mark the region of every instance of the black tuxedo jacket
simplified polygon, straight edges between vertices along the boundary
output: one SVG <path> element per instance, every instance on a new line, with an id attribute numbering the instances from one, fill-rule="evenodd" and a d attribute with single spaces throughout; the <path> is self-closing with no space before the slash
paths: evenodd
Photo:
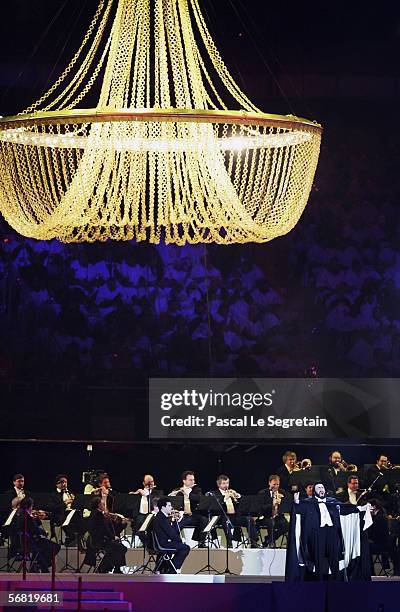
<path id="1" fill-rule="evenodd" d="M 100 510 L 91 511 L 88 530 L 91 537 L 91 546 L 97 550 L 101 548 L 106 547 L 115 540 L 115 533 L 114 533 L 112 521 L 105 518 L 104 514 Z"/>
<path id="2" fill-rule="evenodd" d="M 376 465 L 372 465 L 374 466 L 369 467 L 365 475 L 365 481 L 367 486 L 369 487 L 381 472 L 383 475 L 383 477 L 379 477 L 374 486 L 374 491 L 381 491 L 387 482 L 387 480 L 385 477 L 387 470 L 385 469 L 379 469 Z"/>
<path id="3" fill-rule="evenodd" d="M 116 493 L 113 491 L 114 492 L 110 493 L 106 496 L 106 508 L 109 512 L 113 512 L 114 510 L 114 505 Z M 102 497 L 101 492 L 97 492 L 97 493 L 90 494 L 94 497 Z"/>
<path id="4" fill-rule="evenodd" d="M 192 513 L 195 511 L 200 501 L 200 496 L 202 495 L 202 491 L 200 487 L 196 486 L 195 485 L 189 495 L 189 499 Z M 179 496 L 183 496 L 184 494 L 180 491 L 178 491 L 176 495 Z"/>
<path id="5" fill-rule="evenodd" d="M 175 522 L 172 524 L 167 516 L 160 510 L 155 517 L 153 521 L 153 529 L 156 535 L 159 543 L 161 547 L 169 548 L 173 548 L 182 543 L 181 539 L 178 532 L 178 529 Z"/>
<path id="6" fill-rule="evenodd" d="M 224 500 L 224 496 L 220 491 L 219 489 L 212 491 L 214 497 L 218 500 L 225 512 L 226 514 L 227 512 L 227 508 L 226 504 Z M 238 501 L 233 499 L 232 500 L 235 509 L 235 513 L 237 513 L 238 509 Z"/>
<path id="7" fill-rule="evenodd" d="M 66 506 L 63 500 L 63 491 L 59 492 L 56 490 L 51 493 L 49 500 L 49 510 L 51 514 L 52 521 L 58 523 L 64 522 L 65 517 L 66 513 Z M 68 495 L 70 496 L 74 494 L 68 490 Z"/>
<path id="8" fill-rule="evenodd" d="M 13 499 L 17 497 L 17 495 L 14 488 L 12 488 L 4 493 L 4 495 L 7 495 L 9 499 L 9 500 L 10 512 Z M 31 496 L 30 492 L 25 489 L 24 488 L 25 497 L 31 497 Z"/>
<path id="9" fill-rule="evenodd" d="M 347 488 L 341 493 L 339 493 L 335 495 L 336 499 L 343 503 L 349 503 L 349 496 Z M 356 493 L 357 497 L 362 494 L 360 493 Z M 366 500 L 364 498 L 364 504 Z"/>
<path id="10" fill-rule="evenodd" d="M 265 513 L 269 518 L 272 513 L 272 498 L 270 488 L 259 490 L 258 495 L 263 496 L 265 504 Z M 279 487 L 278 492 L 283 496 L 281 500 L 281 506 L 284 501 L 289 502 L 293 501 L 291 494 L 287 491 Z M 279 508 L 278 511 L 279 514 Z"/>
<path id="11" fill-rule="evenodd" d="M 284 489 L 286 491 L 290 492 L 291 488 L 289 482 L 290 478 L 290 474 L 287 468 L 284 465 L 277 469 L 275 473 L 279 476 L 280 480 L 280 488 Z"/>

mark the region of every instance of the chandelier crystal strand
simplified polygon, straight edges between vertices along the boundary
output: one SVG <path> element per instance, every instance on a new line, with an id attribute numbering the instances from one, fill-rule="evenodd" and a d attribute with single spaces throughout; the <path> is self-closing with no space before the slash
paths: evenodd
<path id="1" fill-rule="evenodd" d="M 111 239 L 174 243 L 207 243 L 264 242 L 286 233 L 297 223 L 307 202 L 318 160 L 322 128 L 314 122 L 291 116 L 269 115 L 261 112 L 242 91 L 229 72 L 208 30 L 198 0 L 101 0 L 81 45 L 55 84 L 37 101 L 19 115 L 0 120 L 0 209 L 6 220 L 21 234 L 39 239 L 57 238 L 66 242 L 94 241 Z M 80 106 L 99 81 L 100 85 L 97 105 L 93 110 Z M 238 110 L 227 110 L 233 101 Z"/>

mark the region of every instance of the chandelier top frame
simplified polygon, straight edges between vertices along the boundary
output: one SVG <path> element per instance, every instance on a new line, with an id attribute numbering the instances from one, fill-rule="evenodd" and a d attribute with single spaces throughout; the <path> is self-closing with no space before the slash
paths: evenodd
<path id="1" fill-rule="evenodd" d="M 322 133 L 323 127 L 314 121 L 292 115 L 282 115 L 257 112 L 222 110 L 159 108 L 161 109 L 118 109 L 106 108 L 102 109 L 98 108 L 88 109 L 74 109 L 59 111 L 40 111 L 29 114 L 23 114 L 0 118 L 0 131 L 11 128 L 65 124 L 78 124 L 82 123 L 143 121 L 211 123 L 233 125 L 238 124 L 267 126 L 291 130 L 294 129 L 299 130 L 304 129 L 313 133 Z"/>

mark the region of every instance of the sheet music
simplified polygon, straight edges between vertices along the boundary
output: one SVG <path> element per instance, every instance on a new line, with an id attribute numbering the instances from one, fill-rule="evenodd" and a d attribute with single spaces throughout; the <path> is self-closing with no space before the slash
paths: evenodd
<path id="1" fill-rule="evenodd" d="M 16 509 L 12 510 L 3 526 L 9 526 L 11 523 L 18 509 L 19 508 L 14 508 Z"/>
<path id="2" fill-rule="evenodd" d="M 148 514 L 145 520 L 141 526 L 138 530 L 138 532 L 143 532 L 147 531 L 147 529 L 150 523 L 154 517 L 155 516 L 153 513 L 149 513 L 151 514 Z"/>
<path id="3" fill-rule="evenodd" d="M 205 533 L 209 533 L 215 526 L 219 519 L 219 515 L 216 515 L 212 517 L 210 521 L 204 529 L 203 532 Z"/>
<path id="4" fill-rule="evenodd" d="M 76 509 L 72 509 L 74 510 L 69 511 L 67 516 L 63 524 L 62 523 L 62 527 L 65 527 L 69 525 L 71 520 L 74 515 L 76 511 Z"/>

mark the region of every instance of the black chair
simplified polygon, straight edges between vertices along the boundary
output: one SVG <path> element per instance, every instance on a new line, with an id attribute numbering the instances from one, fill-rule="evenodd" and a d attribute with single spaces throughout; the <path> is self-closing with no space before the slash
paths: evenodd
<path id="1" fill-rule="evenodd" d="M 382 552 L 372 552 L 372 563 L 374 575 L 389 577 L 393 574 L 392 573 L 389 567 L 385 567 L 388 563 L 388 554 L 386 550 Z M 379 569 L 379 573 L 377 575 L 375 571 L 375 565 Z M 384 563 L 384 559 L 387 559 L 386 563 Z"/>
<path id="2" fill-rule="evenodd" d="M 173 557 L 176 552 L 176 548 L 170 548 L 162 547 L 159 542 L 158 538 L 155 532 L 152 530 L 153 548 L 154 552 L 157 556 L 155 567 L 153 573 L 159 573 L 161 566 L 165 563 L 170 566 L 175 574 L 178 572 L 173 562 Z"/>
<path id="3" fill-rule="evenodd" d="M 18 531 L 16 540 L 14 540 L 14 545 L 9 550 L 9 567 L 8 571 L 17 573 L 21 572 L 24 564 L 24 534 Z M 28 573 L 38 573 L 43 571 L 40 564 L 41 558 L 41 552 L 36 544 L 27 537 L 27 545 L 25 553 L 25 557 L 26 569 Z"/>
<path id="4" fill-rule="evenodd" d="M 85 557 L 79 569 L 80 571 L 84 565 L 87 565 L 88 567 L 87 573 L 94 572 L 92 573 L 97 573 L 100 565 L 106 553 L 106 551 L 102 548 L 97 548 L 93 546 L 92 539 L 89 534 L 86 543 L 86 552 Z"/>

